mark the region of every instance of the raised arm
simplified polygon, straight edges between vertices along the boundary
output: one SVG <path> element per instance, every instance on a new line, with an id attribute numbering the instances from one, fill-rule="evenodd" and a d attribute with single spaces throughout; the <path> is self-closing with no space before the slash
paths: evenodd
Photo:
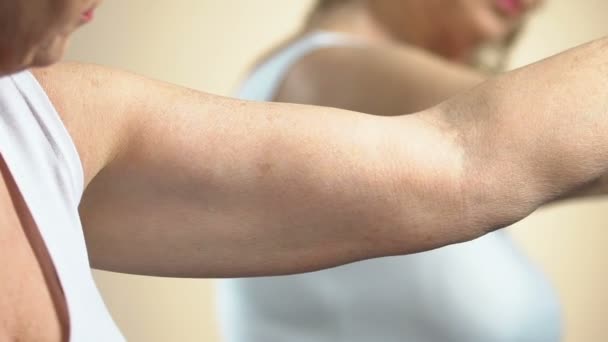
<path id="1" fill-rule="evenodd" d="M 79 65 L 62 65 L 37 74 L 65 120 L 81 152 L 89 185 L 82 202 L 82 215 L 93 265 L 100 268 L 137 273 L 179 276 L 226 276 L 300 272 L 384 254 L 388 251 L 412 252 L 437 246 L 437 241 L 447 239 L 436 235 L 450 233 L 454 223 L 466 220 L 461 206 L 458 146 L 423 116 L 391 119 L 327 108 L 243 102 L 197 92 L 98 67 Z M 393 248 L 378 248 L 379 243 Z"/>
<path id="2" fill-rule="evenodd" d="M 82 215 L 94 266 L 124 272 L 177 276 L 235 276 L 300 272 L 383 255 L 411 253 L 469 239 L 522 218 L 543 203 L 608 170 L 608 121 L 605 117 L 608 100 L 601 96 L 608 83 L 608 52 L 605 39 L 491 81 L 451 101 L 415 115 L 386 118 L 318 107 L 242 102 L 192 91 L 97 67 L 67 64 L 38 74 L 73 135 L 83 158 L 89 185 L 82 204 Z"/>

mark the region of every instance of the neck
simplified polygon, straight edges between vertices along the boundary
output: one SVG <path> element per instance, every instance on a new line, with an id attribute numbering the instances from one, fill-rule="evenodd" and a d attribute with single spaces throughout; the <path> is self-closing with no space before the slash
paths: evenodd
<path id="1" fill-rule="evenodd" d="M 449 59 L 460 61 L 465 58 L 447 48 L 437 29 L 438 25 L 429 26 L 433 21 L 422 8 L 414 8 L 415 2 L 411 3 L 412 8 L 404 8 L 403 13 L 389 13 L 391 9 L 385 9 L 373 2 L 361 0 L 355 0 L 317 12 L 313 15 L 306 28 L 307 31 L 322 30 L 345 33 L 374 42 L 381 42 L 406 43 L 445 57 Z"/>
<path id="2" fill-rule="evenodd" d="M 307 31 L 320 30 L 344 33 L 375 42 L 387 42 L 395 40 L 393 36 L 388 29 L 379 22 L 372 14 L 365 2 L 361 1 L 351 1 L 351 2 L 320 11 L 312 16 L 306 28 Z"/>

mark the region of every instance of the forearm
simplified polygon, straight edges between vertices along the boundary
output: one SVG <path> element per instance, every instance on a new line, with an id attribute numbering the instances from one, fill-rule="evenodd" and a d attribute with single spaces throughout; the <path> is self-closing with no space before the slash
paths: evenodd
<path id="1" fill-rule="evenodd" d="M 459 137 L 465 153 L 465 169 L 469 175 L 467 188 L 474 191 L 469 198 L 478 222 L 490 228 L 512 222 L 524 216 L 541 204 L 563 195 L 595 179 L 608 171 L 608 57 L 607 38 L 564 53 L 539 63 L 489 81 L 464 95 L 442 104 L 437 108 L 443 120 L 448 123 Z"/>

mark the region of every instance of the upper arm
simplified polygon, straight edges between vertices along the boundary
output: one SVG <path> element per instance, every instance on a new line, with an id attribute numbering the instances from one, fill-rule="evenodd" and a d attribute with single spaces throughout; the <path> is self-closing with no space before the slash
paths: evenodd
<path id="1" fill-rule="evenodd" d="M 133 75 L 91 66 L 62 66 L 50 71 L 40 78 L 64 118 L 88 164 L 90 180 L 80 208 L 92 265 L 96 267 L 125 272 L 179 276 L 234 276 L 302 272 L 374 256 L 432 248 L 460 237 L 447 229 L 446 221 L 464 220 L 459 197 L 459 154 L 453 142 L 427 121 L 419 118 L 385 118 L 329 108 L 248 102 L 224 98 L 145 79 Z M 443 216 L 429 215 L 442 202 Z M 425 152 L 430 145 L 437 152 L 431 159 Z"/>
<path id="2" fill-rule="evenodd" d="M 431 107 L 450 97 L 477 85 L 484 79 L 483 75 L 467 67 L 453 63 L 419 49 L 406 46 L 378 45 L 368 46 L 335 47 L 318 50 L 304 57 L 291 68 L 279 89 L 275 100 L 282 102 L 304 103 L 341 108 L 379 115 L 396 115 L 412 113 Z"/>
<path id="3" fill-rule="evenodd" d="M 498 224 L 511 223 L 554 195 L 600 175 L 606 168 L 606 74 L 606 39 L 550 60 L 494 79 L 462 96 L 416 115 L 388 118 L 328 108 L 280 104 L 252 103 L 218 97 L 100 68 L 83 66 L 77 74 L 59 70 L 40 79 L 54 102 L 70 113 L 61 113 L 83 154 L 91 153 L 99 162 L 86 164 L 93 179 L 86 191 L 80 209 L 93 265 L 118 271 L 177 276 L 235 276 L 301 272 L 375 256 L 421 251 L 473 238 Z"/>

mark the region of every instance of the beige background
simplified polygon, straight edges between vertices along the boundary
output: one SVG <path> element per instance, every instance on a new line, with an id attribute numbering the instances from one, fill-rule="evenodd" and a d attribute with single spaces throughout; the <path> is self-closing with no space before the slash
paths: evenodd
<path id="1" fill-rule="evenodd" d="M 95 22 L 78 34 L 69 53 L 69 58 L 120 67 L 157 78 L 219 94 L 229 94 L 255 55 L 296 28 L 311 2 L 307 0 L 107 0 L 98 12 Z M 608 215 L 608 201 L 598 200 L 558 205 L 542 210 L 512 229 L 533 257 L 541 263 L 555 282 L 564 305 L 566 337 L 567 342 L 608 341 L 608 329 L 603 325 L 608 313 L 608 294 L 604 290 L 608 284 L 608 250 L 608 231 L 604 230 Z M 158 279 L 96 272 L 96 279 L 117 322 L 131 341 L 219 341 L 213 309 L 213 281 Z M 568 0 L 549 0 L 544 9 L 532 22 L 527 33 L 513 55 L 512 66 L 519 66 L 607 33 L 608 25 L 605 16 L 608 11 L 608 2 L 601 0 L 572 1 Z M 505 284 L 504 291 L 509 291 L 509 285 Z"/>

